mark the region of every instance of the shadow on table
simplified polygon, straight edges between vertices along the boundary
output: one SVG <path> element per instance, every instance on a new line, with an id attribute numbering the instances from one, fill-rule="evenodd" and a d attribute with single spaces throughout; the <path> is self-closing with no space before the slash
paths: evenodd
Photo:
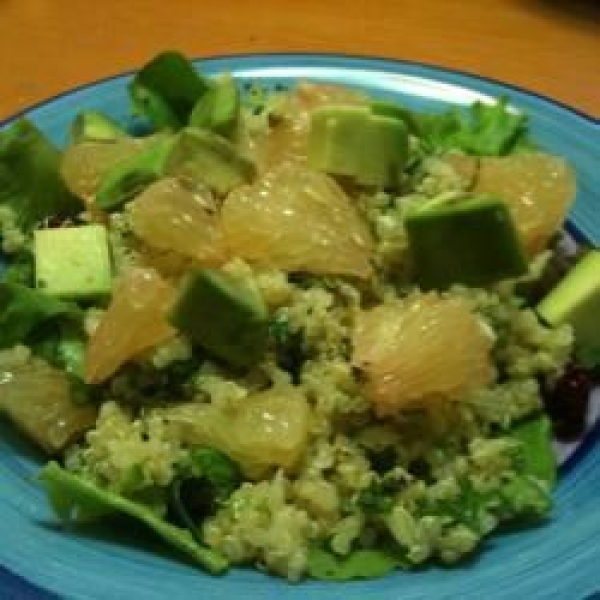
<path id="1" fill-rule="evenodd" d="M 598 29 L 600 26 L 600 0 L 517 0 L 518 4 L 531 10 L 543 11 L 573 22 L 588 29 Z"/>

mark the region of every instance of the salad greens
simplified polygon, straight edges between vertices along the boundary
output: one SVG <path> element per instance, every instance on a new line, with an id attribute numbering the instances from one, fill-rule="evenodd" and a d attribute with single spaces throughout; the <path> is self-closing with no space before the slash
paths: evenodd
<path id="1" fill-rule="evenodd" d="M 525 476 L 531 476 L 545 482 L 550 486 L 554 485 L 556 478 L 557 467 L 555 455 L 550 441 L 552 430 L 550 419 L 544 415 L 536 418 L 524 421 L 516 425 L 511 432 L 512 437 L 520 443 L 519 456 L 520 472 Z"/>
<path id="2" fill-rule="evenodd" d="M 222 452 L 212 448 L 197 448 L 192 450 L 187 458 L 179 468 L 179 472 L 171 486 L 171 506 L 175 514 L 184 526 L 188 528 L 197 540 L 202 540 L 198 525 L 205 518 L 215 512 L 219 505 L 225 502 L 242 481 L 242 475 L 238 465 Z"/>
<path id="3" fill-rule="evenodd" d="M 504 155 L 523 147 L 530 147 L 527 129 L 527 116 L 522 113 L 516 113 L 510 109 L 506 98 L 501 98 L 494 104 L 485 104 L 478 101 L 465 111 L 454 109 L 441 114 L 413 114 L 413 122 L 416 121 L 420 138 L 425 148 L 438 151 L 456 149 L 475 155 Z"/>
<path id="4" fill-rule="evenodd" d="M 59 319 L 64 319 L 77 322 L 82 316 L 81 310 L 76 304 L 59 300 L 20 284 L 7 281 L 0 281 L 0 329 L 2 333 L 0 340 L 0 348 L 8 348 L 16 344 L 23 343 L 43 325 Z"/>
<path id="5" fill-rule="evenodd" d="M 0 132 L 0 207 L 5 206 L 10 207 L 15 214 L 18 227 L 25 232 L 30 232 L 47 217 L 58 219 L 75 215 L 81 210 L 81 202 L 68 190 L 59 173 L 60 153 L 34 124 L 25 119 L 19 119 L 7 129 Z"/>
<path id="6" fill-rule="evenodd" d="M 314 547 L 309 550 L 308 561 L 308 574 L 316 579 L 339 581 L 344 581 L 354 579 L 381 577 L 391 572 L 403 563 L 400 559 L 392 553 L 378 549 L 369 549 L 355 550 L 346 556 L 340 557 L 322 548 Z"/>
<path id="7" fill-rule="evenodd" d="M 227 569 L 228 563 L 224 557 L 197 542 L 189 531 L 172 525 L 158 516 L 150 509 L 143 505 L 127 499 L 119 495 L 100 488 L 90 481 L 65 470 L 57 462 L 50 462 L 41 471 L 40 478 L 46 488 L 51 504 L 58 515 L 67 521 L 88 522 L 114 514 L 121 513 L 142 522 L 170 545 L 182 552 L 214 574 L 220 573 Z"/>

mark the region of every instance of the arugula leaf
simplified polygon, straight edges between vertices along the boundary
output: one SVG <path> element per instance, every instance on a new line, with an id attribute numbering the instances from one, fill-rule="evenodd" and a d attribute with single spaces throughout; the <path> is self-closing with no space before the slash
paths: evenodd
<path id="1" fill-rule="evenodd" d="M 394 506 L 396 493 L 403 487 L 403 481 L 398 479 L 395 473 L 391 472 L 375 479 L 370 486 L 362 490 L 358 496 L 357 503 L 365 513 L 370 514 L 388 513 Z"/>
<path id="2" fill-rule="evenodd" d="M 54 319 L 61 317 L 76 320 L 81 317 L 81 311 L 76 305 L 56 299 L 17 283 L 6 281 L 0 281 L 0 348 L 7 348 L 24 341 L 42 325 Z"/>
<path id="3" fill-rule="evenodd" d="M 227 456 L 218 450 L 208 447 L 194 449 L 180 468 L 180 475 L 176 478 L 171 487 L 171 500 L 170 505 L 178 520 L 189 529 L 194 536 L 199 540 L 198 524 L 207 516 L 214 513 L 217 507 L 227 499 L 240 484 L 242 480 L 242 475 L 239 466 Z"/>
<path id="4" fill-rule="evenodd" d="M 545 414 L 535 418 L 524 421 L 516 425 L 510 432 L 513 438 L 520 442 L 519 465 L 519 472 L 524 475 L 530 475 L 553 486 L 556 481 L 557 472 L 556 459 L 552 446 L 552 426 L 549 418 Z"/>
<path id="5" fill-rule="evenodd" d="M 69 192 L 59 173 L 60 153 L 30 121 L 22 118 L 5 131 L 0 131 L 0 206 L 5 205 L 11 208 L 15 213 L 18 227 L 25 232 L 29 232 L 46 217 L 63 217 L 77 214 L 82 208 L 80 201 Z"/>
<path id="6" fill-rule="evenodd" d="M 149 118 L 157 129 L 168 128 L 178 129 L 187 123 L 189 116 L 197 102 L 210 88 L 209 82 L 197 73 L 188 59 L 178 52 L 168 51 L 158 55 L 145 65 L 130 84 L 129 89 L 135 111 Z"/>
<path id="7" fill-rule="evenodd" d="M 521 521 L 531 517 L 535 518 L 542 517 L 550 510 L 552 503 L 551 497 L 547 490 L 539 480 L 530 476 L 517 476 L 505 483 L 500 490 L 500 497 L 501 501 L 495 511 L 499 515 L 501 519 Z"/>
<path id="8" fill-rule="evenodd" d="M 497 495 L 494 491 L 488 494 L 476 491 L 468 479 L 463 479 L 460 483 L 460 494 L 456 499 L 450 500 L 435 500 L 427 503 L 427 507 L 423 514 L 451 517 L 455 522 L 464 524 L 474 531 L 482 533 L 482 524 L 485 519 L 486 513 L 494 503 L 497 503 L 495 499 Z"/>
<path id="9" fill-rule="evenodd" d="M 34 335 L 35 339 L 28 341 L 34 353 L 43 358 L 50 364 L 61 369 L 67 374 L 83 381 L 83 367 L 86 342 L 85 335 L 79 323 L 58 320 L 45 323 L 37 328 Z"/>
<path id="10" fill-rule="evenodd" d="M 363 578 L 375 578 L 384 576 L 394 570 L 402 564 L 399 558 L 388 551 L 377 549 L 366 549 L 356 550 L 347 556 L 339 557 L 319 547 L 309 548 L 307 568 L 308 574 L 315 579 L 341 581 Z"/>
<path id="11" fill-rule="evenodd" d="M 2 280 L 23 285 L 29 287 L 34 286 L 34 263 L 33 254 L 28 250 L 22 250 L 16 253 L 10 255 L 10 261 L 2 273 Z"/>
<path id="12" fill-rule="evenodd" d="M 516 113 L 509 110 L 506 98 L 500 98 L 495 104 L 473 103 L 467 111 L 453 109 L 441 114 L 417 114 L 415 118 L 422 142 L 428 151 L 457 149 L 473 155 L 506 155 L 520 147 L 530 143 L 527 139 L 527 116 L 522 113 Z"/>
<path id="13" fill-rule="evenodd" d="M 216 449 L 208 447 L 203 447 L 192 450 L 189 456 L 186 470 L 192 475 L 198 477 L 203 477 L 210 483 L 214 490 L 215 497 L 220 501 L 227 499 L 236 488 L 240 485 L 242 478 L 242 474 L 238 465 L 230 458 L 222 452 Z"/>
<path id="14" fill-rule="evenodd" d="M 148 507 L 101 488 L 80 476 L 67 471 L 52 461 L 41 470 L 39 477 L 45 488 L 55 512 L 62 519 L 79 523 L 92 521 L 109 515 L 121 513 L 142 522 L 166 542 L 187 555 L 210 572 L 216 574 L 225 571 L 228 567 L 227 559 L 210 549 L 197 543 L 190 532 L 170 524 L 159 517 Z"/>
<path id="15" fill-rule="evenodd" d="M 269 330 L 271 336 L 273 340 L 277 365 L 290 373 L 294 384 L 299 384 L 301 376 L 302 368 L 308 357 L 308 353 L 306 348 L 304 330 L 291 331 L 289 320 L 286 315 L 279 315 L 270 323 Z"/>
<path id="16" fill-rule="evenodd" d="M 463 523 L 473 530 L 482 533 L 487 512 L 493 514 L 503 520 L 512 520 L 530 517 L 540 517 L 547 513 L 551 506 L 550 489 L 556 481 L 556 462 L 551 441 L 551 425 L 547 416 L 543 415 L 517 424 L 506 435 L 520 443 L 514 455 L 514 472 L 499 487 L 486 492 L 477 491 L 467 478 L 460 482 L 461 492 L 458 498 L 448 501 L 435 501 L 427 504 L 424 514 L 429 514 L 450 516 L 456 522 Z"/>

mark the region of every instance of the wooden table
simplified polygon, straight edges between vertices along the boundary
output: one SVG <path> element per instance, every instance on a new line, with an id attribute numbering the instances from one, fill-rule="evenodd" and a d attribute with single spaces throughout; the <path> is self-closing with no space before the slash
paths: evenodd
<path id="1" fill-rule="evenodd" d="M 70 87 L 136 67 L 162 48 L 177 48 L 194 57 L 219 54 L 272 51 L 322 51 L 385 56 L 427 62 L 477 73 L 527 87 L 600 118 L 600 2 L 593 0 L 428 0 L 421 2 L 405 0 L 214 0 L 0 0 L 0 118 Z"/>

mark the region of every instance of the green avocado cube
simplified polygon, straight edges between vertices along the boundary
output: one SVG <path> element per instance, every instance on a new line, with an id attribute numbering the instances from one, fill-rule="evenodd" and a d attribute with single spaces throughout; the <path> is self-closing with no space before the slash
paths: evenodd
<path id="1" fill-rule="evenodd" d="M 558 326 L 564 324 L 570 324 L 574 329 L 576 351 L 584 363 L 593 366 L 600 364 L 600 281 L 600 250 L 590 250 L 541 301 L 537 307 L 537 312 L 544 321 L 553 326 Z"/>
<path id="2" fill-rule="evenodd" d="M 332 107 L 315 110 L 311 116 L 308 147 L 308 161 L 311 166 L 316 169 L 338 175 L 354 177 L 358 171 L 360 166 L 362 140 L 370 114 L 366 108 L 351 106 Z"/>
<path id="3" fill-rule="evenodd" d="M 424 289 L 444 289 L 454 284 L 481 286 L 494 283 L 506 278 L 519 276 L 527 272 L 528 263 L 507 205 L 499 201 L 487 199 L 466 199 L 461 201 L 435 205 L 419 209 L 407 216 L 404 222 L 418 281 Z"/>
<path id="4" fill-rule="evenodd" d="M 397 187 L 408 156 L 408 134 L 403 120 L 373 113 L 369 107 L 357 106 L 331 106 L 314 110 L 311 116 L 308 145 L 308 162 L 311 167 L 334 175 L 347 176 L 360 185 L 380 187 Z"/>
<path id="5" fill-rule="evenodd" d="M 203 269 L 194 272 L 187 278 L 169 315 L 169 319 L 172 325 L 182 331 L 210 353 L 235 367 L 247 367 L 259 361 L 265 353 L 268 344 L 269 326 L 267 309 L 258 293 L 244 286 L 223 272 L 212 269 Z"/>
<path id="6" fill-rule="evenodd" d="M 165 136 L 159 138 L 149 147 L 112 167 L 102 178 L 95 198 L 95 203 L 98 208 L 107 211 L 116 210 L 139 194 L 149 185 L 158 179 L 163 173 L 165 163 L 174 143 L 174 138 L 170 136 Z"/>
<path id="7" fill-rule="evenodd" d="M 108 142 L 127 137 L 126 132 L 112 119 L 106 115 L 97 111 L 91 110 L 80 113 L 75 119 L 71 127 L 71 142 L 78 143 L 85 141 L 104 141 Z"/>
<path id="8" fill-rule="evenodd" d="M 220 78 L 211 82 L 211 87 L 197 102 L 190 116 L 189 123 L 192 126 L 210 130 L 225 136 L 229 135 L 234 129 L 238 120 L 240 105 L 240 93 L 234 81 L 230 75 L 225 75 Z"/>
<path id="9" fill-rule="evenodd" d="M 112 284 L 112 271 L 107 230 L 103 225 L 86 225 L 82 226 L 35 230 L 34 235 L 34 254 L 36 287 L 54 297 L 69 299 L 86 299 L 110 295 Z"/>
<path id="10" fill-rule="evenodd" d="M 387 187 L 396 188 L 400 183 L 402 174 L 408 155 L 408 135 L 406 127 L 403 121 L 385 116 L 371 115 L 368 121 L 368 125 L 361 143 L 361 156 L 358 169 L 355 178 L 358 183 L 366 186 Z"/>
<path id="11" fill-rule="evenodd" d="M 181 131 L 166 161 L 165 174 L 205 184 L 219 195 L 225 195 L 233 188 L 249 181 L 254 177 L 256 171 L 253 163 L 241 154 L 231 142 L 211 131 L 189 127 Z"/>

